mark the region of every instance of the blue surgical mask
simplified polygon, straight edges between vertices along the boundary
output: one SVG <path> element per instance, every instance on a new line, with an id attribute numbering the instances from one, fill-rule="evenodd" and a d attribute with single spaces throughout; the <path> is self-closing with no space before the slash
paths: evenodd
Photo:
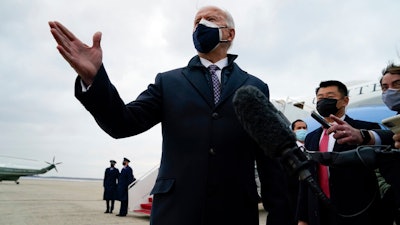
<path id="1" fill-rule="evenodd" d="M 382 99 L 386 106 L 392 110 L 395 111 L 400 112 L 400 89 L 387 89 L 386 91 L 382 93 Z"/>
<path id="2" fill-rule="evenodd" d="M 198 52 L 203 53 L 208 53 L 215 49 L 220 42 L 227 42 L 226 40 L 222 40 L 222 33 L 220 29 L 223 28 L 227 28 L 225 27 L 220 27 L 216 24 L 211 22 L 204 19 L 201 19 L 193 33 L 193 41 L 194 45 Z"/>
<path id="3" fill-rule="evenodd" d="M 307 130 L 303 129 L 300 129 L 295 131 L 296 137 L 296 139 L 300 141 L 304 141 L 306 137 L 307 133 Z"/>

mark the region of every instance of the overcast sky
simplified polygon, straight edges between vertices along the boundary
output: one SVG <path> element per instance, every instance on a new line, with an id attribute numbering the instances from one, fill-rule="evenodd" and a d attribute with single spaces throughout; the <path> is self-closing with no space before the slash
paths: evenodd
<path id="1" fill-rule="evenodd" d="M 59 20 L 85 43 L 92 45 L 92 36 L 97 30 L 102 32 L 103 61 L 111 79 L 125 102 L 131 101 L 153 81 L 157 73 L 184 66 L 195 53 L 191 36 L 194 16 L 199 7 L 207 5 L 217 5 L 230 11 L 236 22 L 236 37 L 230 52 L 239 55 L 237 62 L 241 68 L 259 77 L 269 84 L 271 99 L 284 99 L 288 97 L 313 96 L 315 88 L 321 80 L 336 79 L 345 82 L 356 80 L 378 80 L 382 68 L 390 61 L 399 62 L 400 40 L 400 30 L 398 26 L 400 19 L 400 1 L 394 0 L 222 0 L 215 1 L 165 0 L 151 0 L 143 1 L 121 0 L 108 1 L 94 0 L 71 1 L 61 0 L 1 0 L 0 5 L 0 81 L 1 85 L 0 132 L 0 163 L 24 164 L 43 168 L 55 156 L 57 162 L 63 162 L 58 167 L 58 173 L 51 171 L 46 176 L 58 176 L 102 178 L 110 159 L 115 159 L 120 169 L 123 156 L 129 158 L 136 177 L 141 176 L 159 163 L 161 152 L 160 125 L 138 136 L 117 140 L 112 139 L 99 128 L 91 116 L 74 97 L 73 87 L 76 74 L 56 49 L 56 43 L 51 36 L 47 22 L 51 20 Z M 6 156 L 34 159 L 39 161 L 17 160 Z"/>

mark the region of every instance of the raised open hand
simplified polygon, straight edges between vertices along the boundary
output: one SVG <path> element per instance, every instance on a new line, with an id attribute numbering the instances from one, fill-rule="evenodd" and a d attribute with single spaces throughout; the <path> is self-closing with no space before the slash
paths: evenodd
<path id="1" fill-rule="evenodd" d="M 64 58 L 79 75 L 86 85 L 91 85 L 97 72 L 102 64 L 102 50 L 100 46 L 101 36 L 101 32 L 96 32 L 93 36 L 93 45 L 94 46 L 90 47 L 83 43 L 71 32 L 65 27 L 60 23 L 56 21 L 50 21 L 49 24 L 53 36 L 58 44 L 57 48 L 61 54 Z"/>

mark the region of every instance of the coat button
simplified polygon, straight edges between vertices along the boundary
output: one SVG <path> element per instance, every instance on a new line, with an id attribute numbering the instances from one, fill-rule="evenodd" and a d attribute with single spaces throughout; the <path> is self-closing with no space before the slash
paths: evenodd
<path id="1" fill-rule="evenodd" d="M 216 153 L 216 151 L 212 148 L 210 148 L 209 153 L 211 155 L 215 155 Z"/>
<path id="2" fill-rule="evenodd" d="M 212 114 L 212 118 L 214 119 L 218 119 L 219 118 L 219 114 L 215 112 L 213 113 Z"/>

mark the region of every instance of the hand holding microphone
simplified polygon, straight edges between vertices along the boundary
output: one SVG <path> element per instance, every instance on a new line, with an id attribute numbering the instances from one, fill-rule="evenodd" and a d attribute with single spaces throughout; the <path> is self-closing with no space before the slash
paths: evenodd
<path id="1" fill-rule="evenodd" d="M 372 142 L 374 142 L 373 135 L 372 135 L 368 132 L 370 131 L 357 129 L 353 127 L 346 122 L 342 120 L 338 117 L 334 115 L 330 115 L 330 118 L 337 124 L 332 124 L 330 128 L 328 129 L 328 133 L 332 133 L 332 132 L 336 133 L 333 136 L 339 144 L 360 145 L 364 145 L 369 144 L 369 143 L 372 138 Z M 370 139 L 365 139 L 368 138 Z"/>

